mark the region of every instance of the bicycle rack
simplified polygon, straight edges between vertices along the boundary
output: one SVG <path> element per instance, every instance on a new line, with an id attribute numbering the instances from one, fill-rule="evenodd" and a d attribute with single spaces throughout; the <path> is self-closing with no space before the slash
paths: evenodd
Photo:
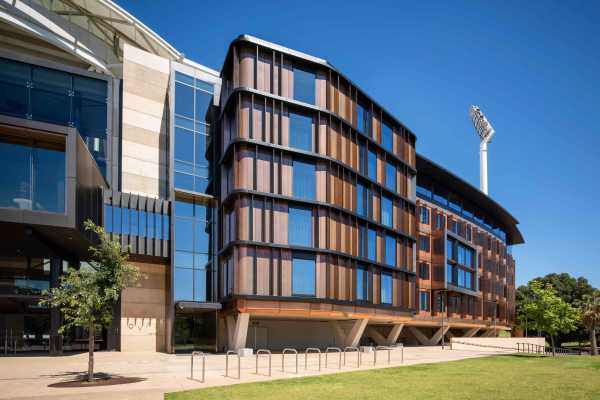
<path id="1" fill-rule="evenodd" d="M 336 347 L 327 347 L 325 351 L 325 368 L 328 368 L 328 354 L 330 351 L 335 352 L 336 352 L 340 355 L 338 357 L 339 359 L 339 365 L 338 369 L 341 369 L 342 365 L 342 351 L 340 348 Z"/>
<path id="2" fill-rule="evenodd" d="M 202 358 L 202 375 L 201 373 L 202 378 L 201 378 L 200 382 L 204 383 L 205 381 L 205 364 L 206 358 L 204 353 L 199 351 L 193 351 L 191 354 L 191 362 L 190 379 L 194 380 L 194 356 L 198 356 Z"/>
<path id="3" fill-rule="evenodd" d="M 290 348 L 285 348 L 282 353 L 282 372 L 285 372 L 285 355 L 288 354 L 295 354 L 296 358 L 295 369 L 295 374 L 298 374 L 298 352 L 296 349 Z"/>
<path id="4" fill-rule="evenodd" d="M 238 360 L 238 374 L 236 379 L 240 379 L 241 367 L 241 359 L 239 354 L 237 351 L 229 350 L 226 354 L 225 376 L 226 377 L 232 377 L 230 376 L 229 375 L 229 356 L 232 355 L 236 355 Z"/>
<path id="5" fill-rule="evenodd" d="M 258 376 L 259 358 L 260 355 L 264 355 L 268 356 L 268 376 L 272 376 L 272 367 L 271 369 L 272 363 L 271 361 L 272 357 L 272 352 L 266 349 L 260 349 L 256 351 L 256 370 L 255 372 Z"/>
<path id="6" fill-rule="evenodd" d="M 318 354 L 318 363 L 319 367 L 318 370 L 321 371 L 321 353 L 320 349 L 316 348 L 306 348 L 305 353 L 305 370 L 307 370 L 308 360 L 308 355 L 311 353 Z"/>
<path id="7" fill-rule="evenodd" d="M 361 356 L 360 349 L 357 347 L 352 346 L 348 346 L 344 348 L 343 355 L 343 365 L 346 366 L 346 354 L 348 351 L 357 352 L 357 367 L 360 368 L 361 362 Z"/>
<path id="8" fill-rule="evenodd" d="M 388 355 L 388 362 L 386 363 L 390 364 L 391 362 L 391 347 L 385 346 L 376 346 L 375 350 L 374 351 L 374 365 L 376 365 L 377 361 L 377 351 L 380 350 L 386 350 Z"/>

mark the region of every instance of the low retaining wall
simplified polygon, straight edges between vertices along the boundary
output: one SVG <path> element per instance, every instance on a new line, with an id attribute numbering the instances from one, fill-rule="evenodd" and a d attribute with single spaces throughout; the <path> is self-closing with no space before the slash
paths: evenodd
<path id="1" fill-rule="evenodd" d="M 451 340 L 452 349 L 461 350 L 473 350 L 478 349 L 483 350 L 487 348 L 491 350 L 498 350 L 505 349 L 508 351 L 513 348 L 516 353 L 517 349 L 517 343 L 527 343 L 535 345 L 544 346 L 545 344 L 545 337 L 531 337 L 523 338 L 525 337 L 503 338 L 498 337 L 496 338 L 483 338 L 475 337 L 469 338 L 453 337 Z"/>

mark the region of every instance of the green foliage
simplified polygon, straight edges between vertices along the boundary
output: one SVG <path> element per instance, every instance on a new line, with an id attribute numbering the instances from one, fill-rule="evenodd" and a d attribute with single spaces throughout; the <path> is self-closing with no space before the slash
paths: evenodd
<path id="1" fill-rule="evenodd" d="M 534 280 L 529 282 L 527 286 L 530 296 L 522 303 L 520 312 L 527 316 L 531 329 L 538 330 L 549 335 L 553 341 L 559 333 L 567 333 L 575 330 L 580 319 L 579 311 L 559 297 L 553 287 L 549 284 L 544 285 L 540 280 Z"/>
<path id="2" fill-rule="evenodd" d="M 593 355 L 598 355 L 597 343 L 596 339 L 597 331 L 600 330 L 600 291 L 596 290 L 593 295 L 584 295 L 582 300 L 578 304 L 580 308 L 581 318 L 583 324 L 586 328 L 590 336 L 590 344 Z"/>
<path id="3" fill-rule="evenodd" d="M 46 291 L 41 304 L 59 308 L 63 315 L 63 324 L 60 329 L 61 333 L 74 326 L 86 328 L 107 326 L 111 323 L 113 306 L 118 300 L 122 290 L 127 286 L 134 284 L 140 276 L 136 267 L 127 264 L 129 254 L 128 250 L 123 251 L 118 241 L 111 241 L 102 228 L 88 220 L 84 222 L 86 230 L 91 231 L 97 235 L 99 242 L 98 246 L 91 246 L 89 267 L 83 265 L 79 270 L 71 268 L 61 277 L 59 287 Z"/>
<path id="4" fill-rule="evenodd" d="M 543 287 L 551 285 L 562 300 L 574 307 L 579 308 L 579 304 L 585 295 L 592 295 L 596 291 L 586 278 L 582 277 L 576 278 L 567 273 L 552 273 L 545 276 L 536 278 L 532 281 L 537 281 L 541 283 Z M 516 294 L 516 309 L 518 326 L 523 330 L 526 328 L 531 331 L 532 327 L 523 308 L 523 307 L 533 296 L 529 284 L 518 287 Z M 557 335 L 559 343 L 569 341 L 578 341 L 587 337 L 585 326 L 580 321 L 575 329 L 567 334 L 564 333 Z"/>

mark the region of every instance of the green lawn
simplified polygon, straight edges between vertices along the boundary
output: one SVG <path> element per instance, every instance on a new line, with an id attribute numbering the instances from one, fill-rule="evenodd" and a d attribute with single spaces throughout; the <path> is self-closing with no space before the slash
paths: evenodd
<path id="1" fill-rule="evenodd" d="M 514 355 L 483 358 L 442 363 L 333 374 L 329 375 L 226 386 L 167 394 L 166 400 L 219 399 L 267 400 L 272 399 L 294 400 L 317 399 L 372 399 L 376 400 L 395 399 L 433 399 L 437 400 L 458 399 L 525 399 L 529 400 L 548 399 L 600 399 L 600 357 L 578 356 L 551 358 Z"/>

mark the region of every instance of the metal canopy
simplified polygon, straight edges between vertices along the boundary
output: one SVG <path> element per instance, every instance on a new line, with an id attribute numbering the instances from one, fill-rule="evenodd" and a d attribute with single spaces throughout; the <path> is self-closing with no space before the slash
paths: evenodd
<path id="1" fill-rule="evenodd" d="M 183 54 L 179 52 L 162 38 L 133 16 L 110 0 L 33 0 L 43 7 L 91 33 L 110 47 L 118 58 L 122 59 L 123 42 L 127 42 L 159 56 L 177 60 L 183 59 Z"/>

